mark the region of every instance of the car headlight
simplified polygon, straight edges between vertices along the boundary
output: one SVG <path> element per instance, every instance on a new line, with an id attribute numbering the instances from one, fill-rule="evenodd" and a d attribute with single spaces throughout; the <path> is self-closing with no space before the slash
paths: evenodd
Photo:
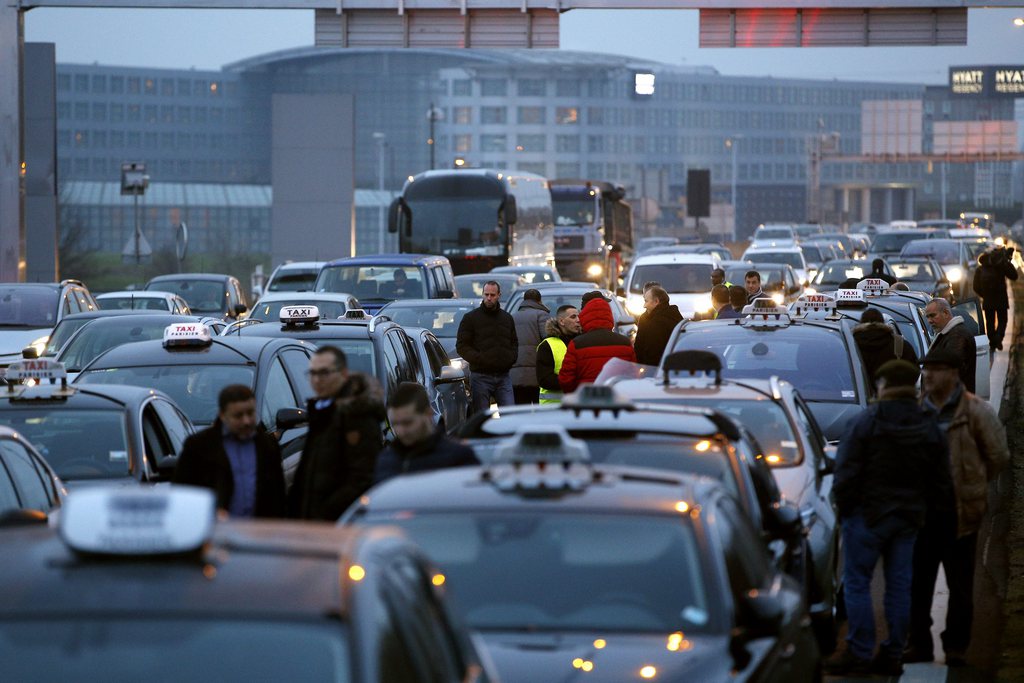
<path id="1" fill-rule="evenodd" d="M 784 303 L 784 295 L 780 292 L 776 292 L 771 295 L 772 300 L 777 304 L 775 305 L 782 306 Z"/>
<path id="2" fill-rule="evenodd" d="M 631 295 L 627 298 L 625 306 L 628 312 L 635 317 L 642 315 L 645 311 L 644 306 L 644 301 L 643 296 Z"/>
<path id="3" fill-rule="evenodd" d="M 961 268 L 957 267 L 953 267 L 948 270 L 946 274 L 948 279 L 951 283 L 955 283 L 960 281 L 963 277 L 963 272 Z"/>
<path id="4" fill-rule="evenodd" d="M 591 264 L 587 267 L 587 275 L 591 277 L 600 277 L 603 273 L 603 266 L 599 264 L 595 263 Z"/>

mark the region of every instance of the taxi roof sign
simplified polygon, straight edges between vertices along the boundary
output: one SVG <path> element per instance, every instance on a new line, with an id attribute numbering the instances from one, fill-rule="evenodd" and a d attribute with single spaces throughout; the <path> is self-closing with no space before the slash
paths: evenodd
<path id="1" fill-rule="evenodd" d="M 174 323 L 165 328 L 162 345 L 166 348 L 178 347 L 207 346 L 212 343 L 210 328 L 205 324 L 198 322 Z"/>
<path id="2" fill-rule="evenodd" d="M 811 312 L 815 312 L 822 311 L 831 312 L 836 309 L 836 300 L 827 294 L 815 294 L 813 295 L 806 295 L 799 297 L 793 305 L 792 309 L 795 316 L 801 316 Z"/>
<path id="3" fill-rule="evenodd" d="M 8 367 L 6 373 L 7 380 L 11 382 L 18 382 L 31 379 L 36 380 L 48 379 L 52 381 L 58 379 L 66 381 L 67 376 L 64 364 L 49 358 L 39 358 L 37 359 L 28 359 L 11 363 Z"/>
<path id="4" fill-rule="evenodd" d="M 845 305 L 847 306 L 866 305 L 865 291 L 861 289 L 840 289 L 836 291 L 835 298 L 837 306 Z"/>
<path id="5" fill-rule="evenodd" d="M 585 442 L 570 436 L 564 426 L 558 425 L 522 427 L 511 437 L 502 441 L 495 450 L 494 458 L 485 471 L 485 477 L 501 490 L 508 491 L 520 489 L 581 490 L 592 480 L 589 451 Z"/>
<path id="6" fill-rule="evenodd" d="M 343 317 L 345 319 L 355 319 L 360 320 L 365 319 L 368 317 L 364 309 L 360 308 L 347 309 Z"/>
<path id="7" fill-rule="evenodd" d="M 756 299 L 742 309 L 741 324 L 746 327 L 786 327 L 790 324 L 791 319 L 786 308 L 778 305 L 773 299 L 765 297 Z"/>
<path id="8" fill-rule="evenodd" d="M 280 322 L 287 325 L 296 325 L 317 323 L 320 319 L 320 312 L 317 306 L 313 305 L 303 305 L 299 306 L 285 306 L 280 309 L 279 318 Z"/>
<path id="9" fill-rule="evenodd" d="M 176 555 L 200 550 L 211 538 L 216 511 L 214 492 L 204 488 L 178 485 L 166 488 L 144 487 L 135 488 L 105 487 L 78 489 L 71 492 L 63 506 L 59 523 L 60 535 L 65 544 L 76 552 L 94 555 L 129 556 Z"/>
<path id="10" fill-rule="evenodd" d="M 889 285 L 886 281 L 879 278 L 867 278 L 858 282 L 856 288 L 864 292 L 865 295 L 878 295 L 886 293 L 889 289 Z"/>

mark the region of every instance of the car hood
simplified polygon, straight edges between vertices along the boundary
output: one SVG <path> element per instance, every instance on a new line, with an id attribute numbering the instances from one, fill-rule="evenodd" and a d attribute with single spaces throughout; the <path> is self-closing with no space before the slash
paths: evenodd
<path id="1" fill-rule="evenodd" d="M 652 665 L 656 670 L 656 681 L 722 681 L 728 679 L 731 660 L 728 653 L 728 638 L 724 636 L 685 636 L 674 651 L 667 649 L 671 635 L 620 635 L 604 632 L 580 633 L 548 633 L 482 632 L 482 636 L 503 683 L 535 683 L 539 681 L 556 681 L 564 683 L 601 681 L 611 683 L 640 679 L 640 669 Z M 594 644 L 597 639 L 605 640 L 603 648 L 597 649 Z M 583 666 L 590 662 L 589 671 Z"/>
<path id="2" fill-rule="evenodd" d="M 0 364 L 5 365 L 22 359 L 22 350 L 36 339 L 47 336 L 52 332 L 52 328 L 21 329 L 0 329 Z"/>
<path id="3" fill-rule="evenodd" d="M 865 408 L 859 404 L 813 401 L 807 401 L 809 407 L 820 427 L 827 441 L 837 441 L 843 436 L 848 422 Z"/>

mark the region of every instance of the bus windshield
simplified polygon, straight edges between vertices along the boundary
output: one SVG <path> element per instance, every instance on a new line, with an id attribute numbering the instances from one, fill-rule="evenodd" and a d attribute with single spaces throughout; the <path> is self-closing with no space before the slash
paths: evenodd
<path id="1" fill-rule="evenodd" d="M 587 199 L 561 198 L 557 199 L 553 197 L 552 206 L 555 226 L 578 225 L 592 225 L 595 220 L 596 201 L 592 197 Z"/>

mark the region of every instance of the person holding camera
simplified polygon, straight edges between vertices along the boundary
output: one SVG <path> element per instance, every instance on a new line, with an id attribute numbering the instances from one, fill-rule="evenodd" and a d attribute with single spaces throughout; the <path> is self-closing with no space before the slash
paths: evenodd
<path id="1" fill-rule="evenodd" d="M 974 274 L 973 285 L 975 293 L 981 296 L 990 346 L 994 350 L 1002 350 L 1002 342 L 1007 328 L 1008 301 L 1006 280 L 1017 280 L 1018 276 L 1016 268 L 1011 261 L 1014 251 L 1013 247 L 998 247 L 979 255 L 979 267 Z"/>

